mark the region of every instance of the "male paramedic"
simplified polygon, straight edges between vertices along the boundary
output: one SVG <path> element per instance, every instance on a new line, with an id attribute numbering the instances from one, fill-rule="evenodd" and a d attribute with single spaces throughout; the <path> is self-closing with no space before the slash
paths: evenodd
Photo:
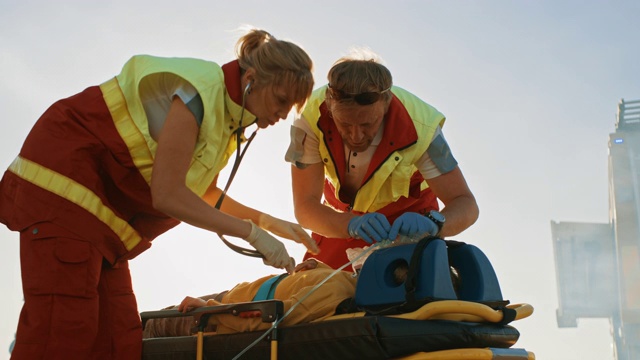
<path id="1" fill-rule="evenodd" d="M 291 142 L 285 159 L 292 163 L 292 181 L 295 215 L 301 226 L 311 230 L 320 250 L 314 257 L 336 269 L 347 263 L 346 249 L 366 246 L 374 242 L 389 239 L 394 240 L 398 234 L 418 238 L 430 235 L 443 237 L 456 235 L 476 222 L 479 210 L 475 200 L 441 130 L 446 118 L 435 108 L 403 89 L 392 85 L 392 73 L 371 54 L 367 60 L 361 53 L 340 58 L 328 72 L 328 85 L 315 90 L 291 128 Z M 445 207 L 439 212 L 438 198 Z M 307 252 L 305 259 L 312 255 Z"/>

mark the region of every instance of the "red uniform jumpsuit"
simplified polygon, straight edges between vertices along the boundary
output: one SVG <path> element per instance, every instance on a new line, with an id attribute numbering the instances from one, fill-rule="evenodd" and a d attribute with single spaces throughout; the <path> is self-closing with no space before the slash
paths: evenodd
<path id="1" fill-rule="evenodd" d="M 206 184 L 198 184 L 193 188 L 204 189 L 212 182 L 216 172 L 226 164 L 235 142 L 229 140 L 234 129 L 232 119 L 238 112 L 241 95 L 239 65 L 235 61 L 220 67 L 213 63 L 192 59 L 166 59 L 134 56 L 119 76 L 99 86 L 90 87 L 78 94 L 55 103 L 39 119 L 27 137 L 18 157 L 5 173 L 0 184 L 0 221 L 12 230 L 20 232 L 20 254 L 24 299 L 12 359 L 140 359 L 142 346 L 141 325 L 127 262 L 150 246 L 152 240 L 179 222 L 153 209 L 149 184 L 154 150 L 142 139 L 151 137 L 139 131 L 147 116 L 131 109 L 141 109 L 137 92 L 138 73 L 170 71 L 178 74 L 194 85 L 204 99 L 206 114 L 215 113 L 203 119 L 201 130 L 222 127 L 229 130 L 210 132 L 219 137 L 218 152 L 205 146 L 197 148 L 195 155 L 211 162 L 204 167 Z M 210 102 L 224 109 L 209 112 Z M 209 140 L 199 135 L 199 144 Z M 121 136 L 126 132 L 142 137 Z M 140 162 L 146 155 L 147 163 Z"/>

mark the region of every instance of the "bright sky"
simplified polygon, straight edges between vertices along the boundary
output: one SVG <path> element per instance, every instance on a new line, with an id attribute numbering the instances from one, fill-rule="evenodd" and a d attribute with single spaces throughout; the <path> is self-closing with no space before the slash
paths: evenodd
<path id="1" fill-rule="evenodd" d="M 196 57 L 224 63 L 232 59 L 238 26 L 248 24 L 268 30 L 276 37 L 291 40 L 305 48 L 314 60 L 316 84 L 324 85 L 329 66 L 352 46 L 368 46 L 383 58 L 394 75 L 394 83 L 420 96 L 448 116 L 444 132 L 479 203 L 482 215 L 474 226 L 454 239 L 478 245 L 493 262 L 506 299 L 533 304 L 535 311 L 531 317 L 513 324 L 522 334 L 516 346 L 535 352 L 539 359 L 613 359 L 608 321 L 600 319 L 580 320 L 576 329 L 557 329 L 555 313 L 558 306 L 550 221 L 608 222 L 607 135 L 614 130 L 616 106 L 620 99 L 640 99 L 640 24 L 637 20 L 640 4 L 635 1 L 487 1 L 361 1 L 329 0 L 321 2 L 285 1 L 107 1 L 28 1 L 2 0 L 0 10 L 0 168 L 6 168 L 19 151 L 22 141 L 41 113 L 55 101 L 102 82 L 117 74 L 126 60 L 134 54 Z M 276 272 L 254 259 L 235 254 L 210 233 L 182 225 L 156 239 L 153 247 L 130 263 L 140 311 L 153 310 L 179 302 L 185 295 L 203 295 L 227 289 L 237 283 Z M 260 132 L 254 141 L 229 192 L 232 197 L 270 214 L 293 221 L 289 166 L 283 159 L 288 142 L 289 120 Z M 7 358 L 22 302 L 18 234 L 1 227 L 0 232 L 0 288 L 0 358 Z M 300 245 L 288 244 L 289 252 L 299 260 L 304 252 Z"/>

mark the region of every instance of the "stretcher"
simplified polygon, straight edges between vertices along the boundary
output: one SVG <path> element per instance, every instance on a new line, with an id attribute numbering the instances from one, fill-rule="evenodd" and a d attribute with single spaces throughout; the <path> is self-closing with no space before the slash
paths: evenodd
<path id="1" fill-rule="evenodd" d="M 514 346 L 521 335 L 511 323 L 525 318 L 533 314 L 533 306 L 526 304 L 511 304 L 503 299 L 492 267 L 482 252 L 472 245 L 439 240 L 376 251 L 366 260 L 358 280 L 354 302 L 358 311 L 333 316 L 321 321 L 278 328 L 278 321 L 283 315 L 283 306 L 280 300 L 271 300 L 205 307 L 186 313 L 170 310 L 141 312 L 143 323 L 153 318 L 191 316 L 198 330 L 197 335 L 144 339 L 142 360 L 187 359 L 355 359 L 444 360 L 535 360 L 534 353 Z M 240 317 L 261 317 L 263 322 L 275 324 L 269 330 L 231 334 L 204 333 L 209 317 L 228 314 Z M 383 280 L 390 265 L 406 261 L 410 270 L 404 286 L 391 285 Z M 449 267 L 455 263 L 463 284 L 454 290 Z"/>

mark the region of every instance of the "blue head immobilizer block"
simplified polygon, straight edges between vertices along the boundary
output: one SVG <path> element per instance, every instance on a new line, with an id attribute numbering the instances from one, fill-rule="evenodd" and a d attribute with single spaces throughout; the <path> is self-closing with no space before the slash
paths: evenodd
<path id="1" fill-rule="evenodd" d="M 457 291 L 459 300 L 478 302 L 499 302 L 503 300 L 498 280 L 494 270 L 490 262 L 483 252 L 474 245 L 465 244 L 463 245 L 449 248 L 449 257 L 450 265 L 456 269 L 460 278 L 460 284 Z"/>
<path id="2" fill-rule="evenodd" d="M 486 303 L 491 302 L 503 302 L 499 284 L 495 272 L 488 259 L 481 250 L 470 244 L 451 242 L 456 244 L 448 248 L 446 241 L 439 239 L 433 239 L 423 248 L 416 276 L 415 292 L 413 297 L 414 301 L 454 299 Z M 409 267 L 415 249 L 418 244 L 408 244 L 378 250 L 371 254 L 365 262 L 361 270 L 356 288 L 355 301 L 356 305 L 361 308 L 380 307 L 405 303 L 408 299 L 406 291 L 405 283 L 399 283 L 395 280 L 394 271 L 399 267 Z M 457 270 L 460 280 L 456 291 L 451 278 L 450 265 Z"/>
<path id="3" fill-rule="evenodd" d="M 355 301 L 357 306 L 363 307 L 389 305 L 403 303 L 405 299 L 405 284 L 395 282 L 394 277 L 394 271 L 400 265 L 409 266 L 416 244 L 408 244 L 378 250 L 371 254 L 364 263 L 357 283 Z M 420 299 L 430 298 L 441 299 L 457 299 L 450 277 L 446 244 L 443 240 L 437 239 L 430 242 L 423 251 L 421 260 L 420 275 L 417 279 L 415 298 Z"/>

